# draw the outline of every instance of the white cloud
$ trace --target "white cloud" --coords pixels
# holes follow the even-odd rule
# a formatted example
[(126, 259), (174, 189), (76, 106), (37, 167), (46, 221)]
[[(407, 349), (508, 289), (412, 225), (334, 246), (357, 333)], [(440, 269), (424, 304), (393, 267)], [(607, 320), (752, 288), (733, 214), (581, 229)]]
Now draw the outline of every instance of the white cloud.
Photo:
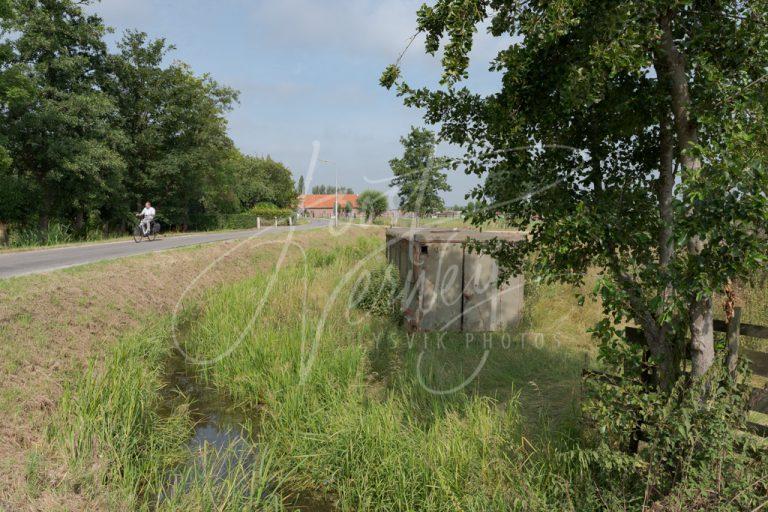
[[(312, 54), (327, 51), (336, 51), (355, 59), (371, 60), (379, 64), (386, 64), (394, 61), (406, 47), (416, 32), (416, 13), (425, 0), (262, 0), (250, 7), (256, 36), (262, 44), (296, 49)], [(486, 71), (489, 63), (501, 49), (509, 45), (509, 38), (494, 38), (487, 33), (487, 24), (478, 28), (471, 57), (473, 71)], [(440, 53), (436, 59), (424, 53), (424, 37), (421, 33), (412, 44), (403, 61), (405, 71), (415, 68), (438, 77), (440, 72)]]
[(140, 26), (147, 17), (152, 15), (153, 7), (152, 0), (101, 0), (90, 4), (89, 10), (96, 13), (109, 22), (115, 20), (119, 20), (122, 26)]
[(403, 49), (416, 29), (415, 13), (423, 0), (392, 0), (388, 1), (368, 0), (264, 0), (251, 7), (252, 16), (262, 33), (258, 34), (260, 38), (285, 45), (304, 48), (331, 47), (352, 53), (368, 53), (372, 51), (383, 56), (390, 56)]

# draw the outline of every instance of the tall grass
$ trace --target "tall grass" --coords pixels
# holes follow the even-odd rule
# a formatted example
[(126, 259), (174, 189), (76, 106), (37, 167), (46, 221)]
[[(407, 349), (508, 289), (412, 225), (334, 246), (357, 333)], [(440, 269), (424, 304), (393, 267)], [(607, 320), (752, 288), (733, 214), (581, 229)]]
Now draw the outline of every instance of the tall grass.
[[(575, 406), (584, 346), (566, 339), (558, 346), (528, 341), (523, 331), (540, 328), (537, 310), (532, 308), (519, 332), (469, 343), (462, 335), (411, 337), (391, 318), (369, 316), (353, 307), (354, 287), (365, 280), (349, 273), (356, 265), (380, 275), (383, 255), (366, 260), (383, 243), (376, 237), (365, 237), (327, 251), (308, 250), (304, 262), (225, 287), (209, 295), (198, 310), (189, 312), (181, 341), (190, 369), (219, 395), (253, 415), (248, 425), (254, 456), (242, 457), (205, 448), (202, 454), (191, 455), (187, 444), (193, 425), (188, 397), (168, 397), (163, 376), (172, 348), (167, 323), (121, 341), (110, 360), (92, 367), (64, 396), (61, 421), (51, 435), (66, 449), (77, 485), (106, 495), (123, 509), (214, 510), (276, 509), (313, 498), (334, 503), (337, 510), (489, 511), (561, 509), (580, 497), (576, 466), (559, 467), (564, 459), (560, 454), (574, 446)], [(484, 361), (481, 372), (455, 393), (437, 394), (428, 390), (456, 388)], [(222, 474), (220, 461), (233, 457), (236, 462)], [(562, 299), (562, 315), (570, 315), (568, 301)], [(580, 503), (589, 510), (586, 497)]]
[[(64, 448), (72, 470), (66, 484), (88, 490), (110, 509), (167, 510), (283, 510), (299, 503), (333, 503), (334, 510), (421, 511), (521, 511), (642, 509), (642, 495), (609, 494), (612, 484), (587, 470), (599, 454), (580, 450), (579, 414), (580, 374), (592, 349), (585, 331), (599, 315), (599, 304), (576, 308), (575, 289), (533, 284), (527, 291), (526, 316), (516, 332), (469, 338), (461, 334), (410, 336), (390, 316), (370, 316), (354, 306), (365, 272), (384, 277), (383, 256), (367, 257), (381, 248), (382, 240), (365, 236), (353, 242), (346, 240), (329, 250), (308, 249), (304, 262), (215, 290), (195, 309), (187, 310), (179, 336), (189, 370), (219, 397), (249, 415), (241, 445), (207, 446), (193, 453), (188, 443), (194, 424), (190, 397), (170, 394), (164, 376), (173, 357), (169, 324), (164, 323), (122, 340), (105, 362), (93, 364), (66, 393), (51, 438)], [(365, 307), (386, 313), (374, 296)], [(30, 473), (39, 474), (38, 461), (31, 461)], [(619, 486), (643, 483), (621, 481)]]
[[(389, 321), (369, 317), (348, 309), (350, 292), (356, 278), (340, 284), (340, 277), (381, 241), (364, 240), (356, 247), (324, 255), (310, 255), (310, 268), (297, 267), (282, 271), (265, 309), (259, 309), (259, 291), (266, 287), (265, 276), (228, 287), (207, 302), (203, 315), (189, 333), (186, 348), (195, 360), (212, 359), (229, 352), (228, 356), (199, 370), (205, 380), (248, 408), (262, 407), (264, 412), (260, 432), (262, 442), (273, 451), (277, 468), (292, 472), (285, 487), (334, 496), (340, 510), (548, 510), (552, 503), (561, 503), (564, 488), (550, 473), (541, 471), (553, 448), (546, 442), (535, 449), (526, 433), (531, 419), (522, 413), (516, 389), (532, 383), (539, 393), (550, 382), (534, 383), (540, 377), (559, 382), (559, 389), (545, 392), (571, 404), (582, 358), (565, 346), (556, 351), (519, 342), (495, 349), (479, 379), (457, 393), (438, 395), (425, 391), (425, 387), (448, 388), (464, 381), (481, 359), (484, 350), (480, 344), (467, 347), (462, 337), (427, 340), (425, 350)], [(416, 361), (426, 353), (425, 376), (416, 374)], [(240, 336), (254, 317), (256, 322), (237, 346)], [(301, 362), (315, 361), (308, 373)], [(339, 300), (329, 302), (340, 287)], [(312, 290), (305, 301), (304, 289)]]
[(170, 346), (162, 336), (162, 328), (148, 330), (121, 341), (101, 370), (94, 362), (77, 383), (65, 392), (61, 403), (62, 425), (52, 427), (52, 435), (64, 444), (76, 476), (70, 485), (99, 492), (100, 483), (108, 482), (113, 498), (132, 508), (138, 508), (142, 498), (157, 489), (167, 469), (179, 462), (178, 455), (192, 429), (191, 420), (183, 403), (162, 417), (160, 411), (163, 404), (162, 387), (162, 365), (169, 352)]
[(160, 511), (220, 510), (235, 511), (251, 510), (272, 511), (284, 511), (281, 499), (272, 491), (277, 485), (274, 478), (270, 452), (256, 453), (254, 448), (248, 449), (252, 452), (245, 457), (240, 448), (233, 446), (218, 449), (206, 444), (196, 455), (196, 463), (186, 465), (181, 471), (164, 480), (162, 492), (156, 494), (150, 508)]
[(41, 230), (37, 228), (19, 228), (10, 230), (9, 246), (14, 247), (29, 247), (45, 245), (58, 245), (73, 242), (75, 238), (69, 225), (57, 222), (51, 222), (46, 230)]
[[(183, 396), (169, 397), (163, 377), (172, 346), (167, 325), (161, 325), (123, 339), (103, 366), (94, 363), (76, 383), (65, 392), (60, 409), (61, 419), (50, 428), (50, 436), (64, 449), (72, 469), (67, 485), (86, 492), (109, 509), (154, 510), (239, 510), (267, 507), (278, 511), (279, 503), (270, 489), (270, 458), (266, 450), (255, 466), (239, 456), (228, 457), (227, 453), (237, 451), (237, 447), (227, 446), (218, 451), (206, 446), (201, 454), (190, 453), (187, 446), (193, 427), (189, 401)], [(235, 461), (228, 464), (225, 479), (220, 478), (222, 461)]]

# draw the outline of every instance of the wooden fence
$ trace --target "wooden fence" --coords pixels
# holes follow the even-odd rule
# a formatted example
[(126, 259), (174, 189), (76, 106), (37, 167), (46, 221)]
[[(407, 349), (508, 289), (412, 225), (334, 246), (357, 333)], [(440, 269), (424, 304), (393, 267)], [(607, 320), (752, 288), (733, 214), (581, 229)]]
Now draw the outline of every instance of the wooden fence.
[[(726, 333), (726, 341), (728, 345), (728, 354), (727, 363), (731, 371), (735, 370), (739, 357), (746, 357), (750, 362), (751, 368), (754, 374), (761, 377), (768, 378), (768, 353), (754, 350), (745, 349), (741, 347), (740, 336), (764, 339), (768, 339), (768, 327), (741, 323), (741, 309), (736, 307), (734, 317), (729, 323), (719, 320), (714, 321), (714, 332)], [(762, 388), (753, 387), (749, 403), (750, 410), (764, 414), (768, 414), (768, 383)], [(593, 378), (618, 384), (622, 378), (597, 371), (585, 370), (584, 374), (585, 378)], [(634, 343), (645, 344), (644, 332), (640, 329), (629, 327), (626, 331), (628, 339)], [(768, 425), (760, 424), (749, 421), (747, 426), (751, 432), (764, 437), (768, 437)], [(650, 373), (646, 373), (640, 377), (646, 382), (650, 384), (651, 377)], [(634, 446), (630, 446), (630, 450), (636, 451), (636, 441)], [(644, 357), (649, 358), (648, 351)]]

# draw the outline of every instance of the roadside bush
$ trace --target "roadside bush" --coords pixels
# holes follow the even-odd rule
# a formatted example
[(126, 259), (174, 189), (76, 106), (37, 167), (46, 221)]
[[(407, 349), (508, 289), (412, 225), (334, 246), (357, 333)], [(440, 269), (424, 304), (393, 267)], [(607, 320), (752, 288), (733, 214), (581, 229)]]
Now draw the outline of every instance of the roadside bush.
[(218, 216), (218, 222), (216, 229), (248, 229), (257, 227), (258, 223), (258, 216), (247, 213), (243, 213), (239, 214), (227, 214)]
[(359, 207), (360, 211), (364, 214), (366, 220), (370, 222), (374, 220), (385, 212), (388, 207), (388, 200), (385, 194), (379, 191), (373, 190), (365, 190), (360, 195), (358, 199)]
[(258, 203), (247, 212), (251, 215), (254, 215), (266, 219), (285, 218), (294, 214), (293, 210), (286, 208), (280, 208), (270, 203)]
[(203, 214), (194, 216), (191, 220), (191, 225), (194, 229), (203, 230), (236, 229), (251, 229), (257, 227), (259, 217), (262, 222), (272, 222), (277, 219), (279, 225), (284, 225), (288, 223), (288, 217), (294, 213), (291, 210), (272, 207), (263, 209), (259, 208), (255, 208), (247, 212), (235, 214)]
[[(669, 393), (647, 387), (640, 381), (641, 349), (614, 335), (612, 340), (601, 347), (601, 357), (610, 373), (621, 376), (621, 380), (587, 380), (587, 398), (583, 405), (587, 425), (585, 449), (579, 450), (579, 457), (595, 481), (594, 488), (600, 490), (600, 500), (613, 507), (629, 510), (646, 510), (655, 503), (653, 510), (751, 510), (763, 503), (767, 491), (768, 467), (765, 450), (757, 451), (745, 438), (747, 403), (750, 391), (748, 366), (743, 364), (737, 380), (729, 376), (722, 358), (714, 365), (703, 382), (683, 376)], [(633, 436), (644, 440), (637, 454), (630, 450)]]
[(51, 222), (46, 230), (41, 230), (37, 228), (25, 228), (11, 229), (9, 233), (9, 245), (12, 247), (24, 247), (46, 245), (55, 245), (73, 242), (75, 238), (69, 225), (56, 222)]

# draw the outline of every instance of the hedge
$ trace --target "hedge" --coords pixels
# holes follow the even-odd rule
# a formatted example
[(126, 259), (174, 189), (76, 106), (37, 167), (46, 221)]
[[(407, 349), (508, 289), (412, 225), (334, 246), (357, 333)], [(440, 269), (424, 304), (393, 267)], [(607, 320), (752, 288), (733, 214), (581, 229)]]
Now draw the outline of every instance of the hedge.
[(293, 211), (284, 209), (271, 208), (273, 209), (254, 209), (244, 213), (234, 214), (208, 214), (196, 215), (192, 220), (192, 228), (202, 230), (235, 229), (249, 229), (257, 227), (257, 219), (261, 218), (262, 224), (267, 225), (271, 225), (276, 218), (279, 224), (283, 225), (288, 223), (288, 217), (293, 216)]
[(266, 219), (285, 218), (293, 215), (294, 211), (290, 209), (280, 208), (270, 204), (264, 204), (262, 203), (255, 206), (248, 211), (247, 214), (257, 216)]

